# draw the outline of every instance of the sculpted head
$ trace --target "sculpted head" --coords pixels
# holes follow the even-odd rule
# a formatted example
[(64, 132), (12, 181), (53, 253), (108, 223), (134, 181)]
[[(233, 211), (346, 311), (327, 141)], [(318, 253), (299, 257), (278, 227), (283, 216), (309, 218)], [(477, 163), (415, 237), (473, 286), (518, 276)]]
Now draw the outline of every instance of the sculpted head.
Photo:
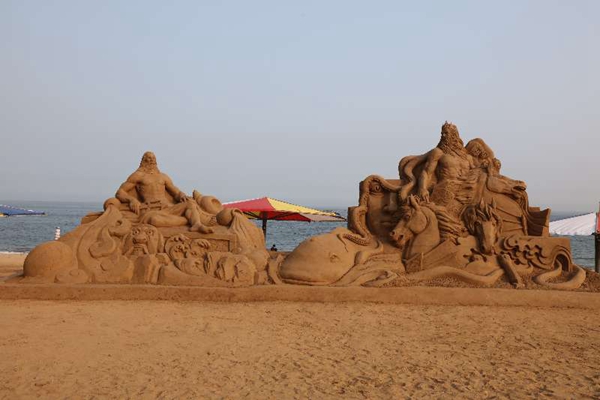
[(397, 221), (398, 205), (398, 192), (392, 190), (385, 184), (385, 179), (375, 176), (371, 176), (364, 180), (369, 182), (363, 185), (364, 181), (361, 184), (361, 196), (365, 201), (361, 200), (361, 204), (368, 206), (365, 217), (367, 228), (373, 235), (380, 237), (386, 237), (394, 227)]
[(460, 139), (458, 128), (453, 124), (446, 121), (442, 127), (441, 132), (441, 137), (437, 147), (441, 149), (445, 153), (456, 153), (461, 154), (465, 153), (464, 144), (461, 138)]
[(500, 172), (502, 165), (500, 160), (496, 158), (494, 158), (492, 162), (493, 169), (496, 173), (500, 173)]
[(429, 223), (428, 216), (424, 213), (419, 200), (416, 196), (410, 195), (407, 200), (407, 203), (401, 206), (400, 209), (402, 217), (394, 229), (391, 231), (390, 236), (397, 247), (404, 248), (412, 238), (425, 230)]
[(480, 143), (472, 141), (471, 141), (467, 144), (466, 148), (469, 153), (470, 154), (474, 157), (476, 158), (480, 158), (484, 159), (489, 157), (486, 150), (483, 147)]
[(141, 160), (139, 168), (140, 169), (146, 172), (158, 172), (158, 168), (157, 164), (156, 157), (153, 152), (149, 151), (145, 152)]
[(489, 166), (493, 166), (494, 153), (490, 147), (480, 138), (475, 138), (468, 142), (465, 148), (468, 154), (470, 154), (476, 161), (479, 165), (485, 167)]
[(487, 255), (494, 253), (494, 247), (498, 240), (498, 238), (502, 231), (502, 219), (497, 211), (495, 202), (487, 204), (482, 200), (479, 204), (467, 206), (463, 213), (463, 220), (469, 233), (477, 238), (482, 252)]
[(138, 224), (132, 228), (130, 233), (124, 238), (123, 251), (124, 255), (141, 255), (162, 253), (164, 246), (164, 239), (156, 227), (146, 224)]

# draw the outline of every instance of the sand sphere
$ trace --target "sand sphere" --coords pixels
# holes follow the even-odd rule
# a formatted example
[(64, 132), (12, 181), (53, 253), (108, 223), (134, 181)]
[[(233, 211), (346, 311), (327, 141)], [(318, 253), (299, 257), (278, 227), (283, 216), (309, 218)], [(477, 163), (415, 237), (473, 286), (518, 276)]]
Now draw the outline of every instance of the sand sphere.
[(62, 270), (67, 269), (72, 265), (74, 256), (73, 252), (69, 246), (59, 241), (51, 241), (42, 244), (33, 249), (28, 255), (24, 262), (23, 268), (25, 276), (35, 277), (42, 276), (51, 276)]
[(200, 204), (203, 209), (208, 212), (212, 214), (217, 214), (224, 209), (220, 201), (216, 198), (212, 196), (203, 196), (201, 200), (200, 199), (201, 204)]
[(234, 209), (224, 209), (218, 213), (216, 217), (217, 219), (218, 224), (225, 226), (230, 225), (233, 220)]

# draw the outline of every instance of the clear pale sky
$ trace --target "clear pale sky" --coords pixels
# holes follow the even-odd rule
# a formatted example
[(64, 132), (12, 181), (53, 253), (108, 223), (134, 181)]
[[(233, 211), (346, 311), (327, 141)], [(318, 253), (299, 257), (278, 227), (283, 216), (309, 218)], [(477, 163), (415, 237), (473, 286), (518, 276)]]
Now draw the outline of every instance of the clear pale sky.
[(531, 204), (566, 211), (592, 211), (600, 198), (600, 1), (405, 2), (395, 1), (12, 1), (0, 1), (0, 198), (6, 200), (61, 200), (104, 201), (136, 167), (144, 150), (155, 151), (160, 166), (184, 192), (196, 189), (228, 201), (267, 195), (296, 203), (325, 207), (356, 205), (359, 181), (372, 173), (395, 179), (400, 157), (423, 153), (436, 146), (443, 121), (457, 123), (464, 141), (481, 136), (503, 162), (503, 175), (527, 181)]

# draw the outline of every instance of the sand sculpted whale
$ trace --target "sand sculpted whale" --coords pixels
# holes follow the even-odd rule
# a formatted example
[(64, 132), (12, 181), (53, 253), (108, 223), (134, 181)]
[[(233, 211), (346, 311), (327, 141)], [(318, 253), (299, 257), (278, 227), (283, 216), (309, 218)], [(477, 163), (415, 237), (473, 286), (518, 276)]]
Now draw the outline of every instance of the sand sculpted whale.
[(283, 262), (279, 271), (279, 274), (284, 283), (311, 285), (330, 285), (339, 286), (356, 285), (376, 280), (387, 279), (397, 276), (395, 270), (402, 270), (401, 266), (394, 267), (377, 265), (364, 265), (367, 260), (383, 251), (383, 245), (377, 241), (365, 246), (348, 239), (349, 230), (345, 228), (337, 228), (330, 233), (313, 237), (301, 243)]

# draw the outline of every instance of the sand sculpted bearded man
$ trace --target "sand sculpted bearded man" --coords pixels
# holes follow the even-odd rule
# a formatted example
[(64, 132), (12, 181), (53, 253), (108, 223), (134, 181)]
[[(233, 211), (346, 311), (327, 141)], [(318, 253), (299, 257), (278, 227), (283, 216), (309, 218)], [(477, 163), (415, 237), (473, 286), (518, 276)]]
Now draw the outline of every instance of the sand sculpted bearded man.
[[(430, 199), (429, 187), (437, 177), (437, 184), (434, 188), (438, 190), (437, 197), (447, 197), (454, 188), (459, 178), (464, 175), (474, 166), (473, 159), (467, 152), (459, 135), (457, 127), (453, 124), (445, 123), (442, 127), (440, 142), (438, 143), (437, 147), (430, 151), (418, 181), (418, 195), (428, 203)], [(445, 193), (439, 193), (440, 190)]]
[(400, 193), (400, 201), (404, 203), (410, 194), (416, 195), (427, 203), (431, 202), (439, 206), (443, 206), (453, 215), (458, 217), (466, 204), (478, 203), (486, 190), (492, 192), (505, 195), (515, 199), (521, 198), (526, 187), (524, 182), (512, 180), (500, 175), (500, 162), (494, 157), (494, 153), (482, 139), (473, 139), (465, 146), (459, 134), (458, 129), (454, 124), (446, 122), (442, 127), (440, 141), (434, 149), (423, 155), (405, 157), (400, 161), (399, 169), (402, 186)]
[(203, 233), (210, 233), (214, 231), (202, 222), (202, 211), (195, 200), (189, 197), (175, 186), (170, 178), (158, 169), (156, 158), (152, 152), (146, 152), (143, 156), (139, 167), (118, 189), (116, 196), (122, 203), (127, 204), (132, 212), (141, 217), (140, 222), (158, 227), (191, 226), (191, 230)]

